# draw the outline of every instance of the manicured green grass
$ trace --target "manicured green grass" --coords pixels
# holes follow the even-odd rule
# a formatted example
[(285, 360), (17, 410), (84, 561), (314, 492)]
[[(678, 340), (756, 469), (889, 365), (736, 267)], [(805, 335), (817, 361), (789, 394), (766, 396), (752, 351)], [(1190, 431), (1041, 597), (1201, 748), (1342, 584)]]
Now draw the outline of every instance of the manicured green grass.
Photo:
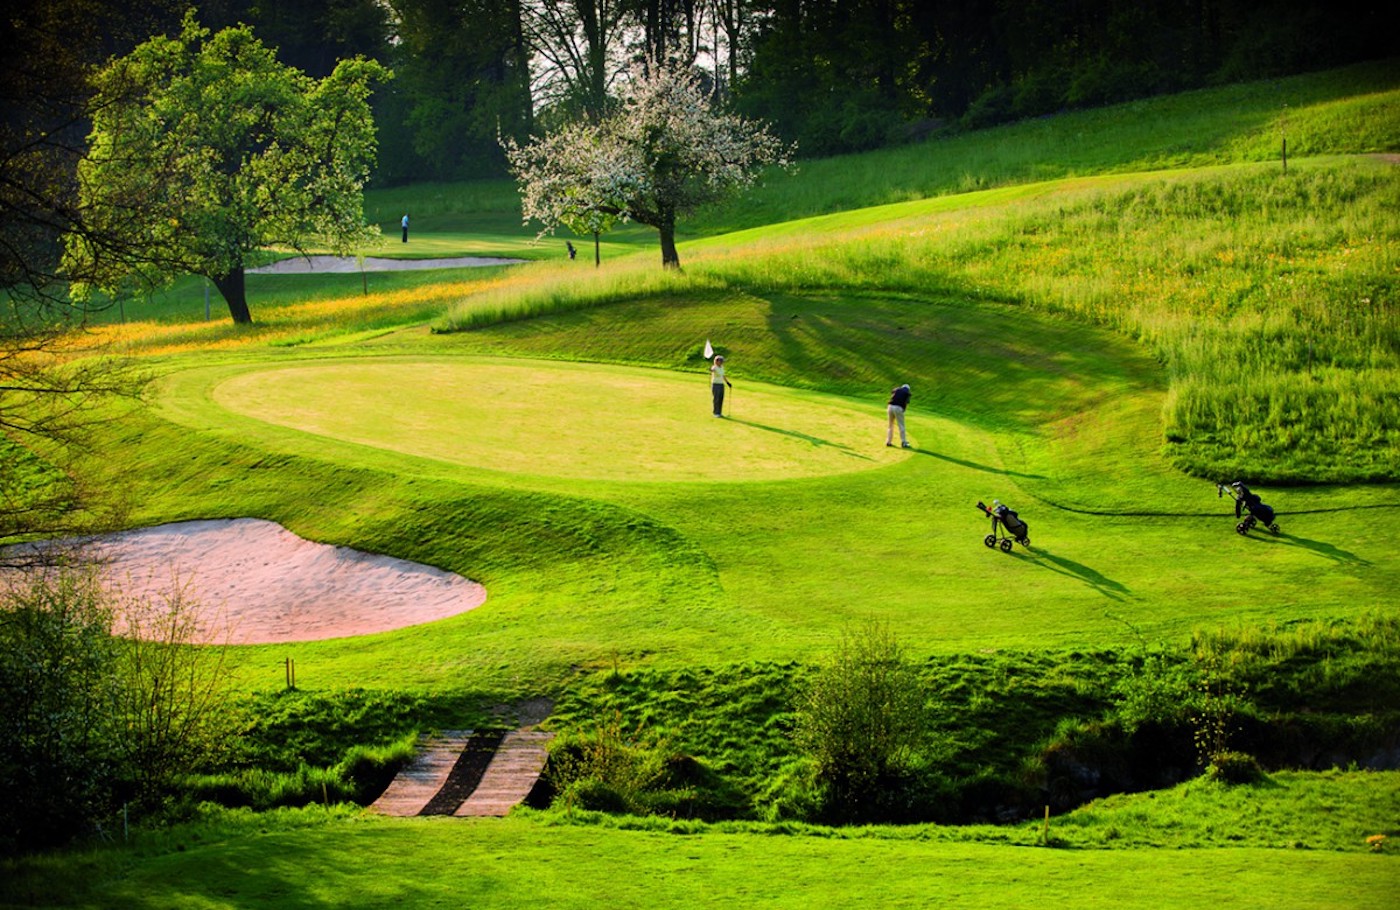
[[(671, 663), (816, 657), (844, 625), (865, 616), (886, 619), (918, 651), (1086, 645), (1131, 638), (1121, 615), (1152, 637), (1180, 638), (1196, 623), (1347, 615), (1379, 603), (1379, 593), (1400, 581), (1380, 528), (1397, 520), (1394, 507), (1359, 518), (1343, 490), (1271, 491), (1286, 536), (1245, 540), (1232, 533), (1233, 514), (1211, 485), (1176, 475), (1155, 450), (1150, 430), (1162, 407), (1161, 379), (1151, 360), (1107, 332), (1025, 314), (1008, 321), (1000, 308), (908, 303), (902, 300), (743, 296), (632, 304), (449, 336), (387, 335), (364, 350), (397, 357), (345, 360), (350, 348), (229, 362), (225, 367), (172, 372), (157, 396), (162, 414), (200, 433), (183, 444), (165, 444), (188, 430), (129, 423), (143, 441), (139, 471), (120, 461), (141, 521), (244, 514), (280, 519), (308, 537), (415, 558), (483, 581), (491, 606), (464, 618), (373, 639), (252, 650), (246, 666), (275, 666), (278, 654), (294, 655), (316, 685), (353, 685), (375, 680), (442, 690), (467, 666), (496, 673), (503, 648), (546, 679), (615, 658)], [(488, 400), (519, 385), (533, 368), (562, 382), (526, 423), (493, 428), (477, 418)], [(710, 418), (707, 383), (693, 352), (709, 336), (730, 338), (736, 421)], [(1032, 525), (1033, 549), (1004, 557), (981, 546), (987, 523), (972, 505), (994, 498), (1012, 503)], [(914, 384), (913, 457), (884, 447), (884, 394), (903, 379)], [(746, 452), (783, 451), (808, 467), (777, 483), (744, 482)], [(546, 354), (566, 361), (641, 361), (690, 374), (521, 365), (499, 357)], [(644, 419), (627, 391), (594, 399), (597, 376), (667, 389), (666, 405)], [(840, 415), (840, 433), (823, 431), (802, 395), (778, 389), (802, 384), (833, 397), (820, 413)], [(473, 392), (452, 383), (492, 364), (464, 355), (496, 354), (498, 375)], [(675, 472), (685, 450), (700, 460), (680, 484), (649, 461), (666, 453)], [(272, 405), (245, 399), (226, 378), (271, 388)], [(1081, 432), (1046, 449), (1044, 426), (1063, 421)], [(339, 425), (308, 434), (286, 424), (330, 417)], [(589, 420), (621, 440), (587, 442)], [(609, 472), (578, 451), (603, 447)], [(644, 443), (674, 423), (683, 438)], [(1366, 503), (1396, 505), (1395, 493), (1377, 491)], [(1268, 599), (1241, 598), (1242, 591), (1286, 590)], [(471, 454), (491, 438), (505, 451)], [(389, 403), (395, 423), (372, 418)], [(862, 470), (832, 476), (849, 462)]]
[[(61, 866), (39, 858), (8, 869), (3, 906), (182, 908), (333, 905), (350, 908), (387, 906), (557, 907), (874, 906), (1026, 907), (1044, 905), (1169, 908), (1348, 908), (1371, 905), (1400, 887), (1400, 867), (1394, 855), (1369, 853), (1364, 839), (1394, 821), (1396, 790), (1393, 773), (1371, 782), (1366, 775), (1285, 775), (1263, 787), (1226, 789), (1206, 784), (1188, 784), (1165, 794), (1118, 798), (1051, 821), (1050, 848), (1040, 847), (1043, 826), (832, 830), (816, 828), (655, 824), (624, 828), (552, 823), (537, 816), (496, 820), (354, 818), (311, 809), (262, 815), (227, 813), (212, 826), (180, 827), (160, 837), (141, 836), (135, 847), (77, 854)], [(1353, 806), (1363, 814), (1351, 823), (1316, 827), (1298, 807), (1340, 811)], [(1378, 784), (1388, 794), (1383, 804), (1366, 804)]]
[[(731, 392), (723, 438), (696, 416), (695, 400), (709, 388), (708, 376), (500, 360), (466, 361), (456, 358), (449, 361), (356, 360), (246, 372), (219, 381), (207, 392), (215, 405), (237, 414), (325, 437), (498, 472), (574, 479), (654, 482), (782, 480), (866, 470), (900, 460), (896, 455), (878, 460), (869, 453), (869, 415), (843, 404), (759, 384), (744, 385), (742, 410), (733, 412), (738, 395)], [(407, 401), (382, 394), (386, 387), (421, 390)], [(177, 395), (193, 394), (187, 385)]]

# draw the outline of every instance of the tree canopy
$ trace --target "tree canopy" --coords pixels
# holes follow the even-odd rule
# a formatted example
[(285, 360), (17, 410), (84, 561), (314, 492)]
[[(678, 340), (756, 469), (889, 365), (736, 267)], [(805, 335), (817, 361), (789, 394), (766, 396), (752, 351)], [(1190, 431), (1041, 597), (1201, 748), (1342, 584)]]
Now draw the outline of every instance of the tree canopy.
[(508, 160), (521, 188), (523, 217), (541, 222), (546, 233), (561, 224), (581, 232), (605, 229), (612, 219), (633, 220), (659, 230), (663, 266), (679, 267), (675, 236), (676, 218), (702, 205), (723, 199), (754, 182), (766, 166), (787, 166), (791, 150), (758, 123), (718, 110), (692, 73), (681, 68), (665, 65), (635, 70), (624, 86), (618, 110), (597, 120), (570, 124), (522, 147), (506, 139)]
[(95, 77), (96, 97), (88, 153), (79, 166), (80, 198), (86, 224), (99, 226), (104, 234), (143, 238), (143, 246), (117, 250), (91, 241), (91, 233), (67, 236), (64, 267), (78, 278), (73, 291), (81, 296), (95, 289), (118, 294), (130, 286), (159, 286), (181, 272), (207, 276), (223, 294), (235, 323), (251, 323), (243, 271), (258, 251), (276, 245), (302, 252), (314, 246), (346, 254), (376, 232), (364, 224), (362, 190), (375, 159), (376, 137), (368, 100), (372, 85), (390, 74), (380, 64), (360, 57), (340, 61), (328, 76), (318, 81), (285, 64), (246, 27), (227, 28), (213, 35), (190, 14), (177, 37), (154, 37), (111, 63)]

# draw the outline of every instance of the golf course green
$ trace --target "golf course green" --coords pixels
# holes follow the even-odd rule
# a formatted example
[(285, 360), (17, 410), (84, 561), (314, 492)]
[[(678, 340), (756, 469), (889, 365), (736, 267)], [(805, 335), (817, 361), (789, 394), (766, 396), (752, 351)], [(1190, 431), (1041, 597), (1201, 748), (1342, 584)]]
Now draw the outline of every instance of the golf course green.
[(845, 402), (760, 384), (744, 387), (740, 412), (731, 392), (723, 437), (703, 420), (709, 378), (654, 371), (496, 359), (476, 361), (348, 361), (252, 370), (221, 380), (208, 392), (213, 403), (231, 413), (333, 439), (491, 471), (549, 478), (658, 482), (699, 481), (761, 481), (845, 473), (880, 466), (870, 453), (871, 419)]

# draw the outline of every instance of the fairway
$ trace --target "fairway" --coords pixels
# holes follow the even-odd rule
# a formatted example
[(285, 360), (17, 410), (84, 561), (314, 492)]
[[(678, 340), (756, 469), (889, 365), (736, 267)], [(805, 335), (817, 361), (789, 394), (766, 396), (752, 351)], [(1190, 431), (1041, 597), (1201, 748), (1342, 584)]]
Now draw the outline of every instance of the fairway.
[(211, 392), (213, 401), (229, 412), (318, 435), (416, 456), (507, 473), (588, 480), (663, 481), (761, 481), (830, 475), (873, 469), (902, 460), (902, 452), (884, 450), (881, 411), (863, 412), (836, 398), (748, 382), (729, 394), (726, 420), (715, 420), (710, 413), (708, 376), (618, 367), (497, 361), (395, 360), (385, 362), (365, 360), (256, 369), (217, 381)]

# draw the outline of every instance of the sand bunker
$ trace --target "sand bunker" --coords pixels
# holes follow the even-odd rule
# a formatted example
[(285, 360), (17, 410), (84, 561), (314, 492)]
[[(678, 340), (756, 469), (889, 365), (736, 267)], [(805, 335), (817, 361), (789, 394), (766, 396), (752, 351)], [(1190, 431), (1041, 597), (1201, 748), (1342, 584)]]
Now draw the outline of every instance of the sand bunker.
[(354, 257), (315, 255), (289, 258), (268, 265), (247, 270), (251, 274), (333, 274), (356, 273), (362, 271), (393, 271), (495, 266), (517, 264), (526, 261), (521, 259), (486, 257), (462, 257), (427, 259), (396, 259), (373, 257), (365, 257), (362, 263)]
[(106, 537), (94, 546), (106, 566), (107, 577), (127, 595), (158, 600), (178, 584), (199, 607), (201, 630), (207, 639), (238, 644), (254, 644), (317, 640), (382, 632), (453, 616), (477, 607), (487, 599), (484, 587), (459, 575), (405, 560), (307, 541), (270, 520), (242, 519), (179, 522)]

